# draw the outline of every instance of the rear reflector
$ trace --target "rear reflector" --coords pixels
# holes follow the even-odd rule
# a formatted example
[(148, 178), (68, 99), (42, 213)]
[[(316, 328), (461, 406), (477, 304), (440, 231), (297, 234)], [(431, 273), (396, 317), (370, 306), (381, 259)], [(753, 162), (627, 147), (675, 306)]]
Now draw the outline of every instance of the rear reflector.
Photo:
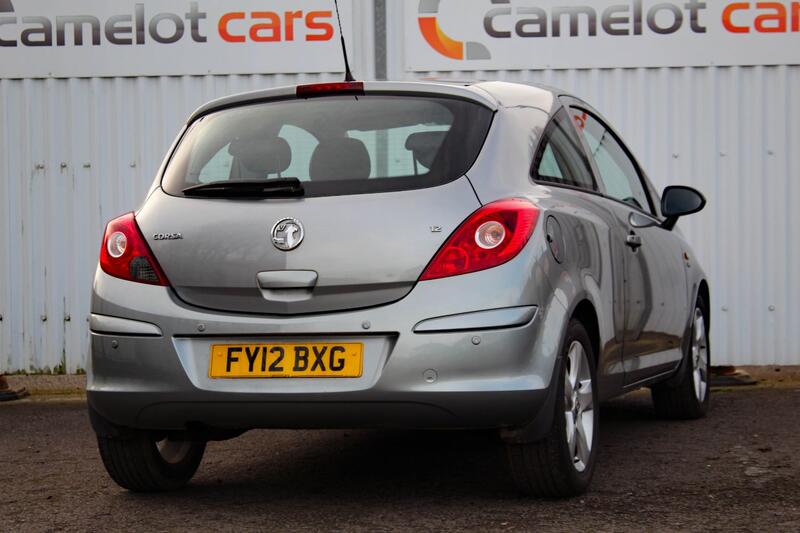
[(168, 286), (169, 283), (146, 242), (137, 224), (133, 213), (129, 213), (110, 221), (107, 225), (100, 253), (100, 265), (103, 271), (112, 276), (130, 281), (155, 285)]
[(364, 86), (363, 82), (330, 82), (328, 83), (317, 83), (297, 86), (296, 93), (298, 98), (309, 98), (318, 96), (339, 95), (364, 95)]
[(450, 237), (434, 257), (421, 276), (420, 281), (431, 280), (475, 272), (499, 266), (513, 259), (526, 245), (532, 234), (538, 219), (539, 210), (533, 203), (524, 199), (505, 199), (488, 204), (469, 216)]

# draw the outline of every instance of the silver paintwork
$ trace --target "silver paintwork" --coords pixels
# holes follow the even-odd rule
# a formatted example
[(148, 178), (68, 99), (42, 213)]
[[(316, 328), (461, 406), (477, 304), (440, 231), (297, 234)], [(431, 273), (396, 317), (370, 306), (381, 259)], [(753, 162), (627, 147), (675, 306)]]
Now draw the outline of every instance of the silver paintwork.
[(90, 316), (90, 330), (95, 332), (107, 334), (115, 334), (129, 336), (161, 336), (162, 332), (158, 326), (149, 323), (92, 313)]
[(522, 307), (509, 308), (481, 311), (427, 319), (417, 324), (412, 330), (416, 333), (425, 333), (468, 330), (473, 331), (485, 329), (519, 326), (529, 323), (534, 317), (537, 310), (536, 306), (520, 306)]
[[(626, 243), (632, 212), (659, 223), (661, 214), (647, 215), (603, 195), (533, 183), (528, 172), (542, 133), (551, 116), (565, 105), (586, 104), (549, 89), (497, 82), (468, 86), (367, 82), (366, 91), (441, 94), (470, 99), (495, 111), (494, 121), (478, 160), (464, 177), (438, 187), (410, 191), (350, 196), (249, 201), (169, 197), (159, 188), (160, 174), (136, 217), (145, 236), (164, 228), (182, 228), (184, 240), (148, 242), (172, 283), (171, 288), (129, 283), (96, 271), (92, 303), (92, 313), (159, 325), (162, 337), (137, 337), (93, 328), (87, 397), (93, 410), (113, 425), (155, 429), (289, 427), (510, 427), (517, 439), (536, 439), (550, 426), (555, 405), (553, 377), (568, 322), (577, 310), (596, 314), (597, 384), (600, 401), (674, 374), (690, 341), (695, 299), (706, 276), (696, 262), (683, 261), (684, 253), (695, 257), (679, 233), (644, 224), (634, 226), (642, 246), (633, 251)], [(357, 379), (216, 380), (208, 377), (209, 345), (244, 339), (338, 340), (364, 342), (364, 374)], [(487, 202), (510, 197), (528, 198), (541, 210), (534, 236), (518, 256), (500, 267), (457, 277), (417, 282), (421, 272), (448, 236), (469, 214)], [(265, 237), (265, 230), (288, 213), (303, 220), (307, 233), (303, 245), (290, 252), (276, 251)], [(236, 96), (205, 105), (192, 118), (222, 107), (272, 99), (294, 98), (294, 87)], [(559, 244), (554, 249), (545, 239), (545, 222), (559, 230)], [(297, 270), (317, 273), (315, 281), (298, 287)], [(519, 310), (536, 308), (527, 322)], [(352, 227), (368, 228), (352, 240)]]
[(259, 272), (256, 277), (258, 286), (263, 289), (273, 290), (286, 289), (311, 289), (316, 285), (318, 278), (317, 272), (308, 270), (285, 270), (279, 271)]
[[(381, 93), (402, 93), (442, 95), (473, 100), (493, 110), (499, 105), (493, 95), (474, 85), (465, 86), (461, 85), (418, 82), (377, 82), (365, 81), (364, 86), (365, 92), (380, 94)], [(237, 94), (216, 99), (201, 106), (190, 115), (187, 123), (216, 110), (257, 101), (262, 102), (292, 98), (296, 96), (296, 86), (287, 86)]]
[[(144, 235), (150, 235), (155, 228), (184, 227), (183, 239), (178, 241), (148, 241), (177, 294), (183, 301), (196, 306), (230, 312), (289, 315), (327, 312), (384, 304), (403, 298), (411, 291), (422, 270), (448, 236), (467, 216), (481, 206), (466, 177), (431, 189), (376, 194), (263, 201), (187, 198), (170, 196), (160, 189), (154, 191), (136, 217)], [(311, 270), (318, 273), (315, 298), (291, 301), (266, 297), (254, 281), (257, 272)], [(302, 221), (305, 231), (304, 244), (288, 252), (276, 250), (269, 241), (269, 232), (276, 221), (288, 215)], [(433, 221), (444, 228), (443, 233), (431, 233), (428, 228)]]

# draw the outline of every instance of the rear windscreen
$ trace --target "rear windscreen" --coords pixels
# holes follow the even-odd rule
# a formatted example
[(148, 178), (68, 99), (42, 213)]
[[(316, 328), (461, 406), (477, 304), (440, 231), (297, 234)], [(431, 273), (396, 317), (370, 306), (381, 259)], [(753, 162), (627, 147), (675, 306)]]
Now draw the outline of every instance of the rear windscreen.
[(490, 127), (493, 111), (474, 103), (460, 99), (412, 96), (367, 95), (316, 98), (248, 105), (215, 112), (195, 121), (181, 140), (164, 174), (161, 187), (169, 194), (182, 195), (182, 190), (195, 185), (232, 180), (260, 180), (276, 178), (296, 178), (303, 182), (306, 196), (321, 196), (406, 190), (439, 185), (463, 176), (475, 161)]

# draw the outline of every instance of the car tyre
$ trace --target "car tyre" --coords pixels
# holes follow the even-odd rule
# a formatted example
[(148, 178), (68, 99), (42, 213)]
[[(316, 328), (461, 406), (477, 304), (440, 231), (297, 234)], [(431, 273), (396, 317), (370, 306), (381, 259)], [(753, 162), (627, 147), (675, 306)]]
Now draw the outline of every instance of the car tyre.
[(516, 486), (523, 494), (543, 498), (563, 498), (580, 495), (588, 489), (594, 470), (598, 446), (599, 413), (597, 395), (595, 361), (592, 346), (586, 328), (578, 321), (573, 319), (569, 323), (554, 379), (557, 386), (555, 408), (552, 426), (547, 436), (541, 440), (531, 443), (511, 443), (507, 445), (510, 467)]
[(163, 439), (157, 440), (143, 431), (124, 438), (98, 436), (98, 444), (101, 457), (108, 474), (120, 486), (133, 492), (159, 492), (179, 489), (186, 485), (196, 472), (204, 454), (206, 443), (201, 441), (190, 441)]
[(707, 313), (705, 303), (699, 296), (694, 311), (687, 352), (680, 371), (681, 375), (677, 383), (671, 382), (660, 383), (651, 388), (651, 393), (656, 413), (663, 418), (688, 420), (701, 418), (706, 415), (710, 401), (710, 388), (709, 383), (710, 353)]

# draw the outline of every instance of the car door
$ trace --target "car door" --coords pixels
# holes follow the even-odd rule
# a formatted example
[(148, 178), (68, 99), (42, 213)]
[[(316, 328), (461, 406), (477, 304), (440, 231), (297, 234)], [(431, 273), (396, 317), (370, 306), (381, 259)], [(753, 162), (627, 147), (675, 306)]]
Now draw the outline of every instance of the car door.
[(614, 213), (625, 240), (623, 248), (624, 260), (624, 322), (623, 361), (626, 385), (631, 385), (674, 368), (681, 358), (681, 340), (685, 331), (688, 305), (683, 250), (678, 240), (672, 232), (661, 228), (655, 203), (639, 166), (621, 139), (596, 112), (587, 106), (573, 105), (571, 109), (576, 127), (581, 133), (597, 177), (603, 183), (604, 195), (600, 200)]
[(622, 346), (624, 321), (623, 294), (623, 266), (621, 261), (624, 236), (620, 236), (615, 214), (597, 204), (603, 189), (594, 176), (580, 136), (573, 126), (568, 109), (564, 108), (556, 112), (544, 132), (533, 162), (531, 174), (536, 183), (548, 188), (548, 215), (545, 225), (548, 241), (556, 261), (562, 264), (566, 272), (556, 269), (551, 270), (553, 287), (571, 286), (575, 290), (585, 290), (591, 294), (604, 333), (597, 363), (598, 388), (601, 398), (612, 397), (624, 386), (624, 371), (622, 363)]

